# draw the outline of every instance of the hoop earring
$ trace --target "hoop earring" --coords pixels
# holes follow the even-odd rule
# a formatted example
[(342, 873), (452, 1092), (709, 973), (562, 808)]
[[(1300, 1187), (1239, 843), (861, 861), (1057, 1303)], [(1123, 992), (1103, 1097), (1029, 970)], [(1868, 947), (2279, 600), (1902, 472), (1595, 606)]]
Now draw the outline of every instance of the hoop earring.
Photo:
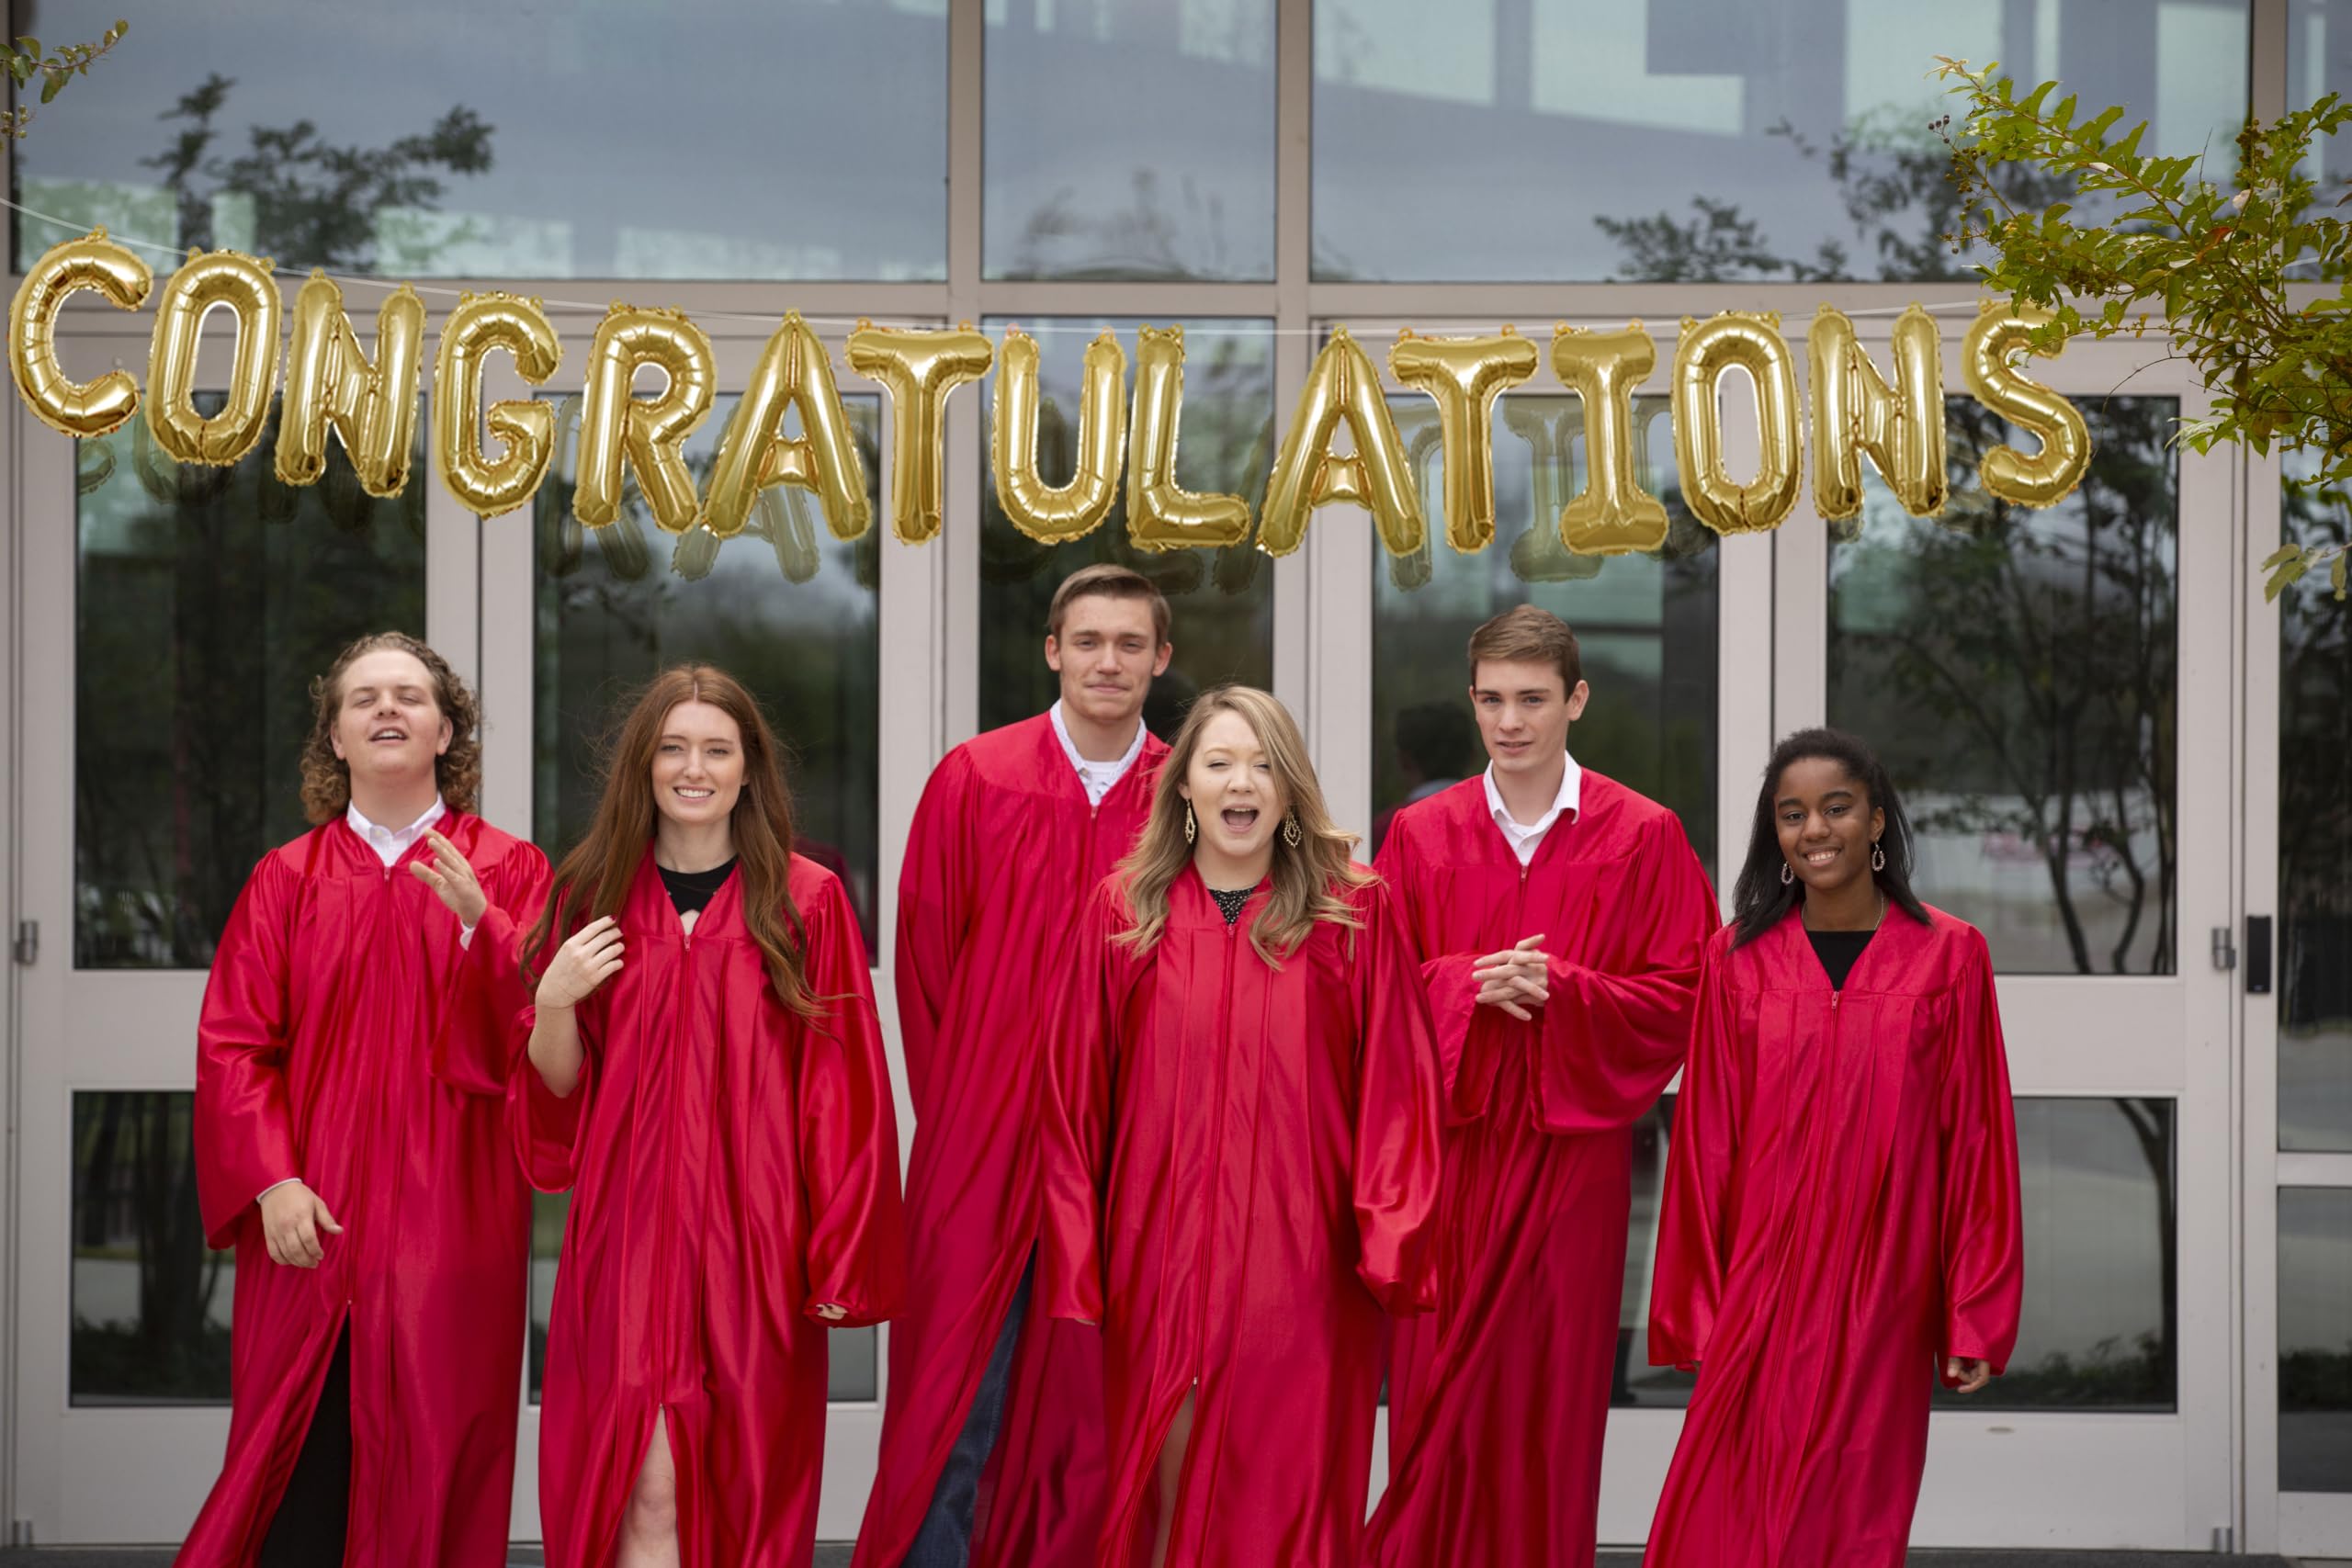
[(1184, 837), (1188, 845), (1193, 844), (1196, 839), (1197, 828), (1193, 808), (1191, 802), (1187, 800), (1185, 808)]
[(1295, 850), (1301, 842), (1303, 832), (1294, 808), (1287, 812), (1282, 832), (1282, 837), (1286, 846)]
[(1789, 863), (1784, 861), (1780, 873), (1780, 879), (1783, 886), (1792, 885), (1795, 879), (1792, 868)]
[(1873, 872), (1883, 871), (1886, 864), (1886, 857), (1883, 847), (1874, 840), (1871, 862), (1871, 866)]

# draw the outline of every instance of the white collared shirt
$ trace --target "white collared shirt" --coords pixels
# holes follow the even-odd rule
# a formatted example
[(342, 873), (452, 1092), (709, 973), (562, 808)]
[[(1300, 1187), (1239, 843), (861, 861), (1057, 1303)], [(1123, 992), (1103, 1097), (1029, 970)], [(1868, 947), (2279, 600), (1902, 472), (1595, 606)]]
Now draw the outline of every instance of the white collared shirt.
[(1136, 761), (1143, 748), (1146, 730), (1138, 718), (1134, 738), (1125, 754), (1114, 761), (1096, 761), (1081, 757), (1064, 718), (1062, 704), (1058, 699), (1049, 711), (1053, 728), (1092, 806), (1097, 807)]
[(371, 848), (387, 869), (393, 867), (446, 810), (445, 804), (437, 795), (424, 815), (404, 828), (391, 829), (374, 823), (353, 804), (347, 806), (345, 820), (351, 830)]
[(1581, 768), (1572, 755), (1566, 755), (1561, 787), (1551, 807), (1533, 824), (1521, 824), (1511, 817), (1498, 788), (1492, 762), (1482, 775), (1488, 809), (1522, 867), (1529, 864), (1547, 832), (1564, 815), (1572, 822), (1579, 812)]

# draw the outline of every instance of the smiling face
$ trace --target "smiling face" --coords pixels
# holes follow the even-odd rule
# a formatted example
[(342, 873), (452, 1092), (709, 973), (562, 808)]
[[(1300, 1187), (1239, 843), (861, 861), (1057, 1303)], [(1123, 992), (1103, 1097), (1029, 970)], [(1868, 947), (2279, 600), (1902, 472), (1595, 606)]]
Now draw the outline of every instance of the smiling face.
[(438, 705), (433, 676), (422, 661), (410, 653), (386, 648), (361, 656), (344, 671), (331, 738), (334, 752), (349, 767), (356, 789), (397, 790), (432, 777), (436, 759), (450, 747), (454, 728)]
[(674, 705), (664, 717), (650, 767), (656, 808), (662, 816), (682, 826), (699, 827), (729, 819), (741, 794), (746, 769), (740, 725), (722, 707), (690, 700)]
[(1166, 670), (1173, 649), (1157, 637), (1151, 603), (1144, 599), (1095, 593), (1080, 596), (1066, 605), (1060, 634), (1047, 636), (1046, 649), (1048, 665), (1059, 677), (1064, 707), (1096, 724), (1117, 728), (1138, 718), (1152, 679)]
[(1217, 712), (1204, 724), (1178, 793), (1193, 806), (1204, 846), (1237, 861), (1250, 861), (1266, 851), (1290, 804), (1251, 724), (1238, 712), (1227, 709)]
[(1560, 764), (1570, 724), (1580, 716), (1589, 695), (1588, 684), (1580, 680), (1572, 692), (1565, 689), (1561, 669), (1550, 663), (1481, 660), (1475, 669), (1471, 694), (1482, 739), (1498, 774), (1544, 774)]
[(1790, 763), (1782, 772), (1774, 790), (1774, 815), (1780, 848), (1786, 861), (1809, 891), (1833, 895), (1871, 875), (1871, 847), (1884, 829), (1884, 812), (1871, 804), (1862, 784), (1852, 777), (1839, 761), (1826, 758), (1803, 758)]

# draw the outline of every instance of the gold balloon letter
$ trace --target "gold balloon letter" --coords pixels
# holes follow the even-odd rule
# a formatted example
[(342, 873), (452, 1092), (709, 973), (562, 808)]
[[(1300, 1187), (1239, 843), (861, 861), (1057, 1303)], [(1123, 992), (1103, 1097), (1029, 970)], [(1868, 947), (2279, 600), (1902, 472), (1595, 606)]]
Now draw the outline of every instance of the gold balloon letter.
[(275, 463), (276, 477), (286, 486), (314, 484), (324, 471), (327, 429), (331, 423), (349, 453), (361, 486), (370, 496), (395, 497), (406, 486), (414, 425), (425, 308), (405, 282), (379, 308), (377, 333), (378, 359), (371, 365), (345, 311), (341, 289), (316, 269), (297, 295)]
[[(232, 252), (192, 253), (160, 292), (153, 340), (147, 414), (157, 446), (175, 462), (225, 467), (240, 462), (262, 436), (277, 378), (281, 300), (267, 263)], [(225, 407), (209, 421), (197, 412), (192, 395), (202, 319), (216, 305), (226, 306), (235, 318), (237, 336)]]
[(852, 370), (883, 385), (891, 399), (894, 423), (890, 505), (893, 534), (905, 545), (923, 544), (939, 533), (944, 510), (943, 474), (944, 405), (949, 391), (985, 374), (993, 359), (989, 341), (965, 323), (954, 330), (882, 329), (861, 323), (847, 340), (847, 360)]
[[(1993, 447), (1980, 459), (1979, 473), (1986, 491), (2006, 502), (2035, 508), (2053, 506), (2079, 484), (2091, 458), (2091, 440), (2084, 419), (2066, 399), (2021, 375), (2009, 362), (2034, 328), (2050, 318), (2046, 311), (2009, 315), (1999, 302), (1987, 300), (1965, 336), (1963, 367), (1968, 389), (1987, 409), (2040, 437), (2043, 449), (2031, 458), (2006, 444)], [(2056, 358), (2060, 351), (2053, 348), (2045, 356)]]
[(1555, 374), (1581, 399), (1587, 479), (1578, 492), (1562, 507), (1558, 525), (1563, 544), (1579, 554), (1610, 554), (1656, 550), (1668, 537), (1668, 517), (1661, 501), (1642, 489), (1632, 447), (1632, 395), (1655, 367), (1655, 344), (1638, 321), (1619, 332), (1591, 332), (1561, 324), (1555, 330), (1552, 348)]
[[(715, 360), (708, 336), (679, 311), (613, 305), (592, 342), (574, 499), (574, 513), (588, 528), (605, 528), (619, 517), (624, 464), (634, 467), (649, 509), (660, 527), (674, 535), (685, 532), (700, 519), (696, 486), (680, 451), (683, 443), (708, 414), (714, 397)], [(648, 364), (662, 368), (670, 381), (659, 396), (641, 400), (631, 395), (636, 370)]]
[(153, 281), (151, 269), (136, 254), (108, 240), (101, 228), (85, 238), (54, 245), (25, 277), (11, 304), (10, 366), (20, 397), (36, 416), (59, 432), (76, 436), (99, 436), (119, 426), (139, 406), (138, 384), (130, 374), (118, 368), (85, 384), (68, 379), (55, 354), (55, 321), (67, 297), (82, 289), (98, 292), (118, 309), (135, 310), (144, 302)]
[[(1686, 504), (1698, 520), (1722, 534), (1770, 530), (1783, 522), (1798, 500), (1800, 440), (1797, 395), (1792, 357), (1778, 331), (1778, 313), (1756, 314), (1726, 310), (1701, 324), (1686, 320), (1676, 355), (1672, 382), (1672, 411), (1679, 483)], [(1759, 468), (1756, 479), (1745, 487), (1734, 484), (1724, 469), (1718, 385), (1723, 373), (1735, 366), (1747, 371), (1755, 384), (1759, 428)]]
[[(528, 385), (541, 385), (552, 376), (560, 360), (560, 343), (537, 303), (503, 293), (466, 295), (445, 324), (440, 339), (430, 412), (433, 447), (444, 486), (478, 518), (494, 516), (526, 503), (542, 480), (554, 452), (555, 414), (548, 406), (532, 400), (503, 400), (481, 412), (486, 355), (501, 349), (514, 355), (518, 374)], [(504, 446), (504, 454), (493, 463), (482, 456), (481, 423)]]
[[(842, 541), (858, 538), (870, 529), (872, 518), (862, 459), (822, 343), (797, 311), (791, 311), (771, 339), (720, 440), (711, 476), (706, 519), (709, 531), (722, 540), (741, 532), (767, 487), (787, 484), (802, 486), (820, 498), (831, 532)], [(781, 430), (787, 411), (797, 408), (804, 435), (786, 439)]]
[[(1412, 473), (1374, 365), (1345, 328), (1339, 328), (1317, 358), (1270, 475), (1259, 535), (1261, 547), (1272, 556), (1285, 556), (1299, 547), (1313, 508), (1331, 502), (1351, 502), (1370, 510), (1391, 556), (1408, 556), (1425, 543), (1427, 530)], [(1344, 422), (1356, 447), (1353, 457), (1331, 455), (1331, 437)]]
[(1437, 402), (1443, 453), (1443, 493), (1448, 543), (1456, 552), (1474, 553), (1491, 543), (1495, 531), (1492, 455), (1494, 402), (1503, 389), (1529, 379), (1540, 365), (1536, 346), (1507, 326), (1501, 335), (1459, 338), (1404, 336), (1390, 349), (1389, 367), (1398, 382), (1425, 391)]
[(1139, 330), (1136, 389), (1130, 415), (1127, 519), (1130, 542), (1141, 548), (1158, 550), (1236, 545), (1248, 538), (1250, 518), (1249, 503), (1241, 496), (1185, 491), (1176, 482), (1175, 472), (1185, 355), (1182, 326), (1159, 330), (1147, 324)]
[(1048, 487), (1038, 471), (1036, 444), (1040, 394), (1038, 385), (1039, 347), (1035, 339), (1014, 328), (1007, 332), (999, 358), (993, 417), (992, 468), (1001, 512), (1023, 533), (1042, 543), (1054, 544), (1084, 536), (1103, 523), (1115, 502), (1126, 448), (1125, 355), (1115, 337), (1106, 329), (1086, 349), (1077, 434), (1078, 454), (1074, 477), (1062, 488)]
[(1947, 499), (1946, 445), (1939, 327), (1932, 316), (1915, 303), (1897, 319), (1891, 333), (1896, 376), (1891, 388), (1859, 344), (1850, 320), (1828, 305), (1822, 306), (1808, 334), (1809, 374), (1813, 394), (1814, 494), (1816, 513), (1826, 522), (1855, 517), (1861, 506), (1860, 459), (1868, 456), (1910, 515), (1933, 516), (1941, 511)]

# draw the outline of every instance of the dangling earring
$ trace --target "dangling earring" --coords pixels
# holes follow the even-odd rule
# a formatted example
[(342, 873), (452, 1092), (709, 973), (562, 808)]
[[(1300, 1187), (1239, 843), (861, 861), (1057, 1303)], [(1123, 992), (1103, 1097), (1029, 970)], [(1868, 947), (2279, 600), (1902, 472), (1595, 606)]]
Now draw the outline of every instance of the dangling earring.
[(1792, 867), (1784, 861), (1780, 873), (1780, 880), (1783, 886), (1792, 885), (1795, 880)]
[(1193, 844), (1196, 839), (1197, 828), (1193, 805), (1187, 800), (1185, 807), (1184, 837), (1188, 845)]
[(1287, 812), (1282, 832), (1283, 842), (1292, 849), (1296, 849), (1301, 842), (1303, 832), (1294, 807)]
[(1886, 864), (1886, 857), (1883, 847), (1874, 840), (1871, 862), (1871, 866), (1873, 872), (1883, 871)]

